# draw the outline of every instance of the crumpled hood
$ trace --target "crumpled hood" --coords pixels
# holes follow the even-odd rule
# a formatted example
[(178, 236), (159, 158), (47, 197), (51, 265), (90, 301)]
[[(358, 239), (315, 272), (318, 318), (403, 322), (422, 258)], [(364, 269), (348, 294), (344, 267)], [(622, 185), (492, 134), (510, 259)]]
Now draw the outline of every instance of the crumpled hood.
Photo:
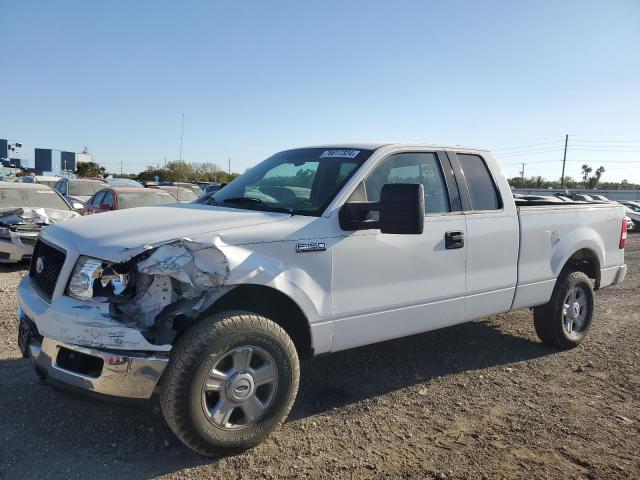
[(62, 247), (71, 246), (82, 254), (95, 256), (105, 260), (121, 261), (149, 246), (181, 238), (190, 238), (194, 236), (242, 227), (255, 226), (290, 218), (289, 214), (217, 207), (195, 204), (170, 204), (121, 210), (97, 215), (85, 216), (69, 222), (47, 228), (42, 235), (44, 239)]
[(7, 226), (18, 225), (48, 225), (67, 220), (79, 216), (77, 212), (72, 211), (47, 208), (36, 208), (24, 207), (22, 208), (11, 207), (7, 208), (0, 208), (0, 223)]

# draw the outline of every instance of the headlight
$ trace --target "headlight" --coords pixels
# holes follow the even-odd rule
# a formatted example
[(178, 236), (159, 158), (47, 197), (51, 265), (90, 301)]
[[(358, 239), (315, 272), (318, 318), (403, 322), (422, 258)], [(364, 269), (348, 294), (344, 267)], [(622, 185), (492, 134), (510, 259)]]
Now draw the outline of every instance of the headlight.
[(85, 256), (81, 256), (76, 263), (67, 287), (67, 294), (75, 298), (86, 300), (91, 299), (103, 301), (120, 297), (126, 297), (125, 292), (129, 286), (131, 273), (127, 269), (126, 265), (119, 265), (111, 264), (95, 258)]

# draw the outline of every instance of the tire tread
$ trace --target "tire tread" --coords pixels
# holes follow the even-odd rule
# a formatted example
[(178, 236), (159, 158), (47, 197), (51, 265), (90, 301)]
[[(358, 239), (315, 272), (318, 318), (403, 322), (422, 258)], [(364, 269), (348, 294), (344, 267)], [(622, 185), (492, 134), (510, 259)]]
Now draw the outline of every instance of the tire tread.
[[(294, 344), (288, 334), (276, 323), (264, 317), (245, 311), (230, 311), (218, 313), (205, 318), (195, 325), (181, 337), (173, 349), (170, 363), (166, 370), (161, 384), (160, 403), (164, 418), (170, 428), (185, 445), (203, 455), (212, 456), (220, 452), (220, 447), (214, 446), (203, 439), (194, 427), (190, 417), (188, 399), (191, 386), (189, 371), (212, 342), (212, 336), (222, 340), (227, 336), (240, 332), (261, 330), (265, 331), (280, 341), (293, 359), (291, 367), (294, 384), (292, 389), (293, 397), (297, 393), (299, 378), (299, 363)], [(278, 419), (271, 430), (276, 430), (285, 420), (291, 407), (290, 405)], [(255, 443), (264, 439), (260, 436)]]
[(581, 271), (569, 271), (561, 274), (556, 284), (550, 301), (546, 304), (534, 308), (533, 312), (534, 326), (537, 334), (541, 341), (548, 345), (564, 349), (572, 348), (578, 345), (582, 339), (575, 341), (567, 338), (562, 329), (562, 309), (565, 298), (565, 293), (571, 285), (580, 282), (586, 282), (591, 288), (591, 284), (587, 275)]

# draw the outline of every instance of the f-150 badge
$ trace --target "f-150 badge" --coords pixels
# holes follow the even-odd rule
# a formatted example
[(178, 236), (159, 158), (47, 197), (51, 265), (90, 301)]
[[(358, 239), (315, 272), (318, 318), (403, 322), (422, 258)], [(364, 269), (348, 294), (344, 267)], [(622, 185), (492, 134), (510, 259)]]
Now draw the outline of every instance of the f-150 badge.
[(307, 242), (303, 243), (298, 243), (295, 250), (299, 253), (311, 252), (322, 251), (326, 251), (326, 244), (323, 242)]

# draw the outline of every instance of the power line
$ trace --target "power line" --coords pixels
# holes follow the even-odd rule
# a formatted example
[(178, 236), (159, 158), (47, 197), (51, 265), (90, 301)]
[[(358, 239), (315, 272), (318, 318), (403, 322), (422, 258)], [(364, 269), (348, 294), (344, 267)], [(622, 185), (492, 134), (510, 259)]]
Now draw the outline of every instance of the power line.
[(494, 148), (493, 151), (512, 150), (517, 149), (521, 149), (527, 147), (533, 147), (543, 145), (547, 145), (552, 144), (559, 143), (563, 140), (553, 140), (555, 141), (544, 142), (531, 144), (517, 145), (518, 146), (502, 147)]
[(579, 141), (584, 142), (594, 142), (598, 143), (602, 142), (619, 143), (631, 142), (635, 143), (639, 143), (640, 139), (622, 139), (619, 137), (614, 137), (598, 136), (594, 137), (579, 135), (572, 135), (572, 137), (576, 137)]
[[(553, 160), (547, 160), (531, 161), (532, 164), (535, 165), (543, 163), (558, 163), (562, 161), (561, 159), (555, 159)], [(502, 166), (508, 166), (521, 165), (521, 162), (503, 164), (499, 162), (498, 163)]]
[(544, 149), (534, 150), (515, 152), (511, 152), (507, 154), (499, 154), (495, 156), (498, 158), (505, 158), (530, 155), (541, 153), (545, 153), (558, 151), (562, 151), (564, 149), (561, 147), (550, 148)]
[(640, 152), (640, 149), (635, 148), (629, 149), (630, 147), (624, 147), (628, 149), (625, 150), (621, 150), (602, 148), (573, 148), (573, 145), (571, 150), (582, 151), (604, 152), (613, 153), (636, 153)]
[[(640, 162), (634, 161), (599, 160), (589, 159), (567, 159), (566, 162), (570, 162), (574, 163), (579, 162), (583, 162), (600, 163), (607, 164), (611, 163), (618, 164), (639, 164)], [(560, 159), (556, 159), (552, 160), (545, 160), (531, 161), (526, 164), (530, 165), (535, 165), (547, 163), (559, 163), (563, 161)], [(504, 167), (509, 166), (521, 165), (521, 162), (509, 163), (502, 163), (498, 161), (499, 164)]]

